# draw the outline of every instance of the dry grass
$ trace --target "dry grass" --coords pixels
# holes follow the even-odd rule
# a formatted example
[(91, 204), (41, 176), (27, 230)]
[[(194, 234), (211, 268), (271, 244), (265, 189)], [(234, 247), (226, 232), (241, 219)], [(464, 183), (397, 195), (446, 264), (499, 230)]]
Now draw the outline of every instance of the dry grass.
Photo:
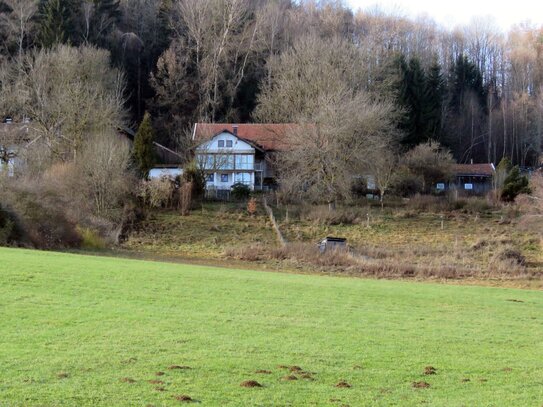
[[(440, 257), (427, 256), (427, 261), (422, 262), (421, 257), (427, 253), (415, 252), (410, 254), (402, 251), (393, 251), (386, 253), (382, 251), (372, 250), (361, 251), (355, 250), (344, 251), (336, 250), (320, 253), (316, 246), (308, 243), (293, 243), (281, 248), (270, 248), (259, 245), (254, 245), (228, 250), (226, 254), (229, 258), (245, 261), (258, 262), (279, 262), (290, 269), (309, 269), (320, 272), (356, 276), (368, 276), (380, 278), (410, 278), (443, 279), (480, 278), (488, 277), (514, 279), (520, 278), (524, 279), (536, 277), (539, 271), (534, 270), (528, 270), (525, 265), (525, 259), (519, 251), (509, 248), (500, 249), (492, 258), (486, 267), (470, 264), (452, 253), (442, 253)], [(369, 254), (375, 254), (380, 257), (370, 257)]]
[[(348, 219), (341, 222), (333, 221), (335, 215), (328, 215), (328, 208), (314, 208), (306, 213), (298, 208), (290, 207), (288, 222), (284, 208), (277, 212), (281, 230), (290, 244), (283, 249), (279, 245), (267, 218), (262, 212), (252, 216), (247, 215), (246, 205), (212, 204), (183, 218), (174, 212), (157, 211), (130, 236), (124, 247), (131, 250), (175, 257), (231, 262), (238, 259), (238, 265), (248, 262), (276, 269), (391, 278), (473, 279), (502, 280), (538, 279), (543, 266), (539, 234), (517, 230), (517, 220), (504, 211), (468, 213), (464, 211), (451, 211), (443, 213), (418, 213), (412, 209), (406, 208), (383, 211), (366, 207), (341, 209), (336, 219)], [(315, 244), (324, 236), (346, 237), (351, 248), (348, 253), (336, 252), (320, 255)], [(350, 223), (349, 219), (357, 219), (363, 213), (370, 214), (364, 220)]]

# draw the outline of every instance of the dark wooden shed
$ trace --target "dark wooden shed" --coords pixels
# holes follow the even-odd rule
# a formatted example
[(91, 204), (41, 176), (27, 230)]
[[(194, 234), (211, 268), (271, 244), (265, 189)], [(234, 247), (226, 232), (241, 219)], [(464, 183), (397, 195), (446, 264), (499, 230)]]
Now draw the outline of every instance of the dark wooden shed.
[(318, 245), (319, 249), (320, 252), (323, 253), (330, 250), (346, 250), (347, 248), (347, 239), (343, 238), (333, 237), (326, 237), (320, 241)]

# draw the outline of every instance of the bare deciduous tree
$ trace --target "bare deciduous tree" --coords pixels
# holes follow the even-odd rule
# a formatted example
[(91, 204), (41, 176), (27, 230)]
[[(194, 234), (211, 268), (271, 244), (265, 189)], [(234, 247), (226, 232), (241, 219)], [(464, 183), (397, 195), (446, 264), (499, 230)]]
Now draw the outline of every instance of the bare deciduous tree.
[[(180, 37), (186, 37), (187, 53), (193, 48), (195, 56), (195, 68), (197, 72), (197, 80), (199, 84), (199, 117), (212, 121), (216, 119), (220, 110), (225, 110), (227, 117), (232, 106), (238, 90), (245, 76), (250, 57), (255, 51), (258, 28), (257, 21), (251, 17), (252, 5), (248, 0), (176, 0), (174, 7), (173, 27)], [(224, 100), (228, 100), (228, 104), (224, 105)]]
[(117, 129), (123, 125), (125, 114), (123, 105), (124, 101), (124, 77), (120, 71), (109, 67), (109, 52), (91, 47), (74, 48), (67, 46), (60, 46), (51, 50), (36, 51), (24, 56), (9, 67), (8, 80), (0, 85), (0, 105), (4, 112), (12, 112), (20, 117), (29, 117), (33, 120), (29, 126), (45, 148), (57, 159), (70, 160), (75, 159), (83, 144), (85, 138), (95, 133)]
[(0, 13), (0, 31), (4, 31), (7, 38), (7, 43), (4, 48), (9, 49), (11, 48), (13, 43), (15, 45), (19, 56), (23, 55), (26, 43), (35, 23), (33, 19), (38, 10), (38, 0), (2, 0), (12, 12)]

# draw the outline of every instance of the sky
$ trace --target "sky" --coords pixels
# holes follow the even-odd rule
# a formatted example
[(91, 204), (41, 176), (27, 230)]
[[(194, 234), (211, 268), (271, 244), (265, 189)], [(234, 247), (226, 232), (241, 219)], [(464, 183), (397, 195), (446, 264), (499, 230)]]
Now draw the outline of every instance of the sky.
[(539, 25), (543, 25), (543, 2), (539, 0), (422, 0), (346, 0), (355, 10), (359, 8), (365, 9), (377, 5), (386, 10), (398, 10), (403, 15), (415, 17), (422, 14), (428, 15), (438, 22), (449, 28), (469, 23), (475, 17), (484, 17), (491, 16), (495, 21), (497, 26), (506, 31), (510, 29), (512, 25), (527, 21)]

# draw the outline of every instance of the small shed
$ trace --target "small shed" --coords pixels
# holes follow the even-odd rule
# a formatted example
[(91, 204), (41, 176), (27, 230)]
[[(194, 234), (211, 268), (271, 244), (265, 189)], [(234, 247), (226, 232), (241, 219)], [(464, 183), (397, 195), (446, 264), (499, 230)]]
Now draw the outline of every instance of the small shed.
[(330, 250), (346, 250), (347, 248), (347, 239), (343, 238), (335, 237), (326, 237), (320, 241), (318, 245), (319, 249), (320, 252), (323, 253)]
[(453, 169), (454, 169), (455, 180), (451, 187), (456, 190), (461, 192), (465, 195), (483, 195), (492, 189), (492, 181), (495, 170), (493, 163), (483, 163), (481, 164), (456, 164)]

